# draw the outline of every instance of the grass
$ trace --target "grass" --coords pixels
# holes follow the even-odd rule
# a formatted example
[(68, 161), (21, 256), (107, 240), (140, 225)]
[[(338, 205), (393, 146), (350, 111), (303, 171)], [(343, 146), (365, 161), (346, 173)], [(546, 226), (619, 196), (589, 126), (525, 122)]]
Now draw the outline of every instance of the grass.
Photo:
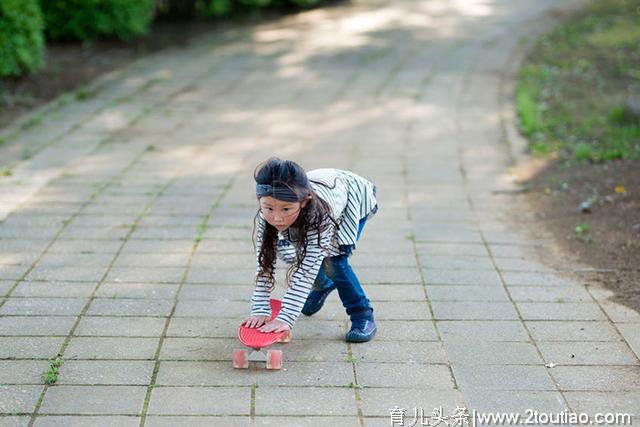
[(58, 376), (58, 369), (64, 362), (62, 358), (58, 356), (54, 359), (50, 360), (48, 371), (43, 375), (43, 379), (45, 383), (51, 385), (56, 383)]
[(520, 72), (516, 93), (516, 102), (521, 132), (529, 139), (531, 152), (537, 156), (556, 156), (562, 159), (580, 161), (605, 161), (617, 159), (640, 159), (640, 113), (630, 109), (629, 96), (640, 97), (640, 0), (597, 0), (554, 30), (537, 41)]

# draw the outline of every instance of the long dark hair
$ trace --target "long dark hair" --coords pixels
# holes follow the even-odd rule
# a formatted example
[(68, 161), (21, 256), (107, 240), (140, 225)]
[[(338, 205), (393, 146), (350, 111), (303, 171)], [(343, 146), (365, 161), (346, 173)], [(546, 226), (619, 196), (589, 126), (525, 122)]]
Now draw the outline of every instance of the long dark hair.
[[(331, 209), (327, 202), (317, 196), (312, 187), (304, 169), (293, 161), (272, 157), (259, 165), (254, 172), (254, 178), (257, 184), (263, 184), (285, 186), (295, 193), (299, 202), (311, 196), (306, 206), (302, 208), (296, 220), (289, 228), (289, 235), (296, 235), (295, 240), (291, 240), (296, 250), (296, 261), (287, 271), (287, 283), (291, 284), (291, 277), (294, 271), (302, 267), (302, 262), (307, 253), (307, 234), (309, 230), (316, 229), (318, 236), (318, 245), (320, 245), (320, 235), (328, 225), (327, 219), (331, 220), (337, 227), (337, 221), (331, 216)], [(260, 253), (258, 255), (258, 263), (260, 267), (259, 276), (266, 277), (272, 289), (275, 284), (274, 276), (278, 235), (277, 229), (266, 221), (262, 238)], [(254, 249), (257, 248), (257, 240), (256, 227), (259, 220), (260, 208), (254, 218), (254, 228), (253, 232), (254, 244)], [(330, 188), (324, 183), (312, 181)]]

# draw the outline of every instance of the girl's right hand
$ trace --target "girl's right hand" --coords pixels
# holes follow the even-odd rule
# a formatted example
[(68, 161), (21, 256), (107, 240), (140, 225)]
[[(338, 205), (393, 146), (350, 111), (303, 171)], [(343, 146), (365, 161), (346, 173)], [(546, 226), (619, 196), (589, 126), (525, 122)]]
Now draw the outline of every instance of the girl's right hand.
[(242, 323), (241, 325), (244, 325), (250, 328), (256, 328), (260, 327), (264, 324), (269, 321), (270, 317), (270, 316), (259, 315), (257, 316), (250, 316), (245, 319)]

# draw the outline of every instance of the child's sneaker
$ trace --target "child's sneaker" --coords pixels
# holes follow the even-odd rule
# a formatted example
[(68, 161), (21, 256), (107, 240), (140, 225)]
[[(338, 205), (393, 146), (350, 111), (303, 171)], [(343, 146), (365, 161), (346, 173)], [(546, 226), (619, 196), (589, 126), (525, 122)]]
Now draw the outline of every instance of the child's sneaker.
[(346, 342), (366, 342), (371, 340), (375, 335), (377, 328), (374, 320), (372, 319), (357, 319), (352, 321), (352, 325), (350, 331), (346, 335)]
[(333, 284), (322, 291), (318, 291), (312, 290), (309, 295), (302, 310), (302, 313), (308, 316), (310, 316), (314, 314), (320, 310), (329, 294), (335, 289), (337, 285)]

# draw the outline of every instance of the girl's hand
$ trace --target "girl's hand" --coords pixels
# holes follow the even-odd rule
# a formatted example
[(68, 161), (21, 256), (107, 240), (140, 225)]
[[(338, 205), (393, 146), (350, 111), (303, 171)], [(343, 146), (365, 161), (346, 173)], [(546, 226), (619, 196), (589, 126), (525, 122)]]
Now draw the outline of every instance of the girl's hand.
[(242, 323), (242, 325), (245, 325), (250, 328), (256, 328), (261, 326), (267, 322), (269, 321), (270, 316), (259, 315), (257, 316), (250, 316), (245, 319)]
[(285, 323), (277, 319), (273, 319), (273, 320), (267, 323), (262, 327), (259, 330), (266, 333), (269, 332), (273, 332), (290, 331), (291, 327)]

